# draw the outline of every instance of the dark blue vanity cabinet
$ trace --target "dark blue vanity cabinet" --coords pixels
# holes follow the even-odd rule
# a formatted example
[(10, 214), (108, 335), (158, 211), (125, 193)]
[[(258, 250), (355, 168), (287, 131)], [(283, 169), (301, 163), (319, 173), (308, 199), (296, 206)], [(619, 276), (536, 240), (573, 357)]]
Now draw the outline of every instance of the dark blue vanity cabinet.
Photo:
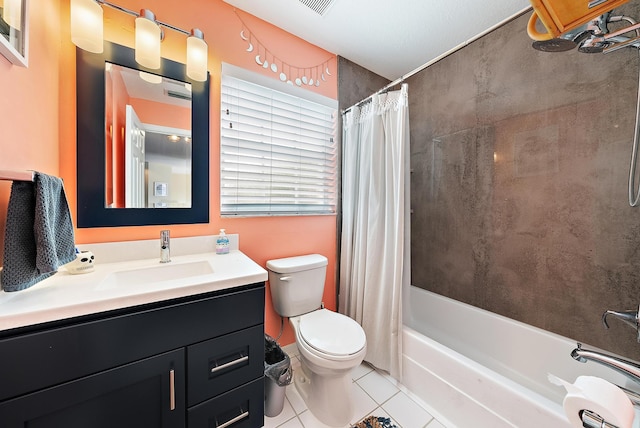
[(170, 427), (207, 428), (217, 427), (252, 428), (263, 426), (264, 295), (264, 283), (259, 283), (226, 290), (7, 331), (0, 332), (0, 426), (4, 428), (112, 428)]

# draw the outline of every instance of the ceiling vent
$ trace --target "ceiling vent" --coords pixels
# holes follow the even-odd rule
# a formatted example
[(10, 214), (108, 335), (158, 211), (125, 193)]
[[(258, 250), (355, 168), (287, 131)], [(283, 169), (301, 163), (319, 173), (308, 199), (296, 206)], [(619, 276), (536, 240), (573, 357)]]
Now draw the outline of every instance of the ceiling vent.
[(298, 0), (303, 4), (315, 12), (322, 16), (327, 12), (330, 7), (336, 0)]
[(179, 92), (171, 90), (166, 90), (165, 92), (167, 96), (180, 99), (187, 100), (191, 100), (192, 98), (190, 94), (186, 94)]

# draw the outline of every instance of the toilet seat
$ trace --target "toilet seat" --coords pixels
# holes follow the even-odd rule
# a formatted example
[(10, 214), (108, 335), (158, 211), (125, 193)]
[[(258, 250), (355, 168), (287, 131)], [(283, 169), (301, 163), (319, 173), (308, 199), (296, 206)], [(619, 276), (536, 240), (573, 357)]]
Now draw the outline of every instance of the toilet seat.
[(311, 348), (316, 351), (321, 355), (336, 357), (344, 357), (358, 353), (366, 346), (366, 336), (361, 326), (354, 320), (344, 315), (325, 309), (320, 309), (304, 315), (300, 317), (299, 324), (300, 338)]

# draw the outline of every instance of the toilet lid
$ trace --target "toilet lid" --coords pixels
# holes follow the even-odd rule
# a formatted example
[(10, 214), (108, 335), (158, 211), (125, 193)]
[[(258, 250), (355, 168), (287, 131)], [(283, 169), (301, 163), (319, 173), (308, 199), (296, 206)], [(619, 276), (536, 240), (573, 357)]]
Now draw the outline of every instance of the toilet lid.
[(356, 321), (344, 315), (324, 309), (320, 309), (304, 315), (300, 318), (299, 327), (301, 336), (308, 345), (321, 352), (326, 354), (338, 356), (349, 355), (354, 354), (361, 350), (366, 344), (366, 337), (363, 329)]

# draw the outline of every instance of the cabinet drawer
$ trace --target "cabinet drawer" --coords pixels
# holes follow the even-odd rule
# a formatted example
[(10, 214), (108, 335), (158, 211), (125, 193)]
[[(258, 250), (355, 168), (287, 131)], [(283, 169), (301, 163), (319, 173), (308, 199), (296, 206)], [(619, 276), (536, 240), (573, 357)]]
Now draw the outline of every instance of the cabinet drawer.
[(59, 327), (45, 329), (0, 340), (0, 357), (8, 363), (0, 365), (0, 401), (138, 360), (263, 323), (264, 317), (264, 285), (257, 288), (204, 297), (195, 295), (193, 300), (174, 302), (161, 302), (158, 307), (135, 307), (124, 313), (113, 316), (106, 315), (100, 318)]
[(263, 378), (260, 378), (193, 407), (188, 410), (188, 428), (252, 428), (264, 426), (264, 385)]
[(197, 344), (188, 347), (187, 351), (188, 367), (188, 406), (194, 405), (264, 375), (264, 331), (263, 324), (243, 330), (222, 336)]

